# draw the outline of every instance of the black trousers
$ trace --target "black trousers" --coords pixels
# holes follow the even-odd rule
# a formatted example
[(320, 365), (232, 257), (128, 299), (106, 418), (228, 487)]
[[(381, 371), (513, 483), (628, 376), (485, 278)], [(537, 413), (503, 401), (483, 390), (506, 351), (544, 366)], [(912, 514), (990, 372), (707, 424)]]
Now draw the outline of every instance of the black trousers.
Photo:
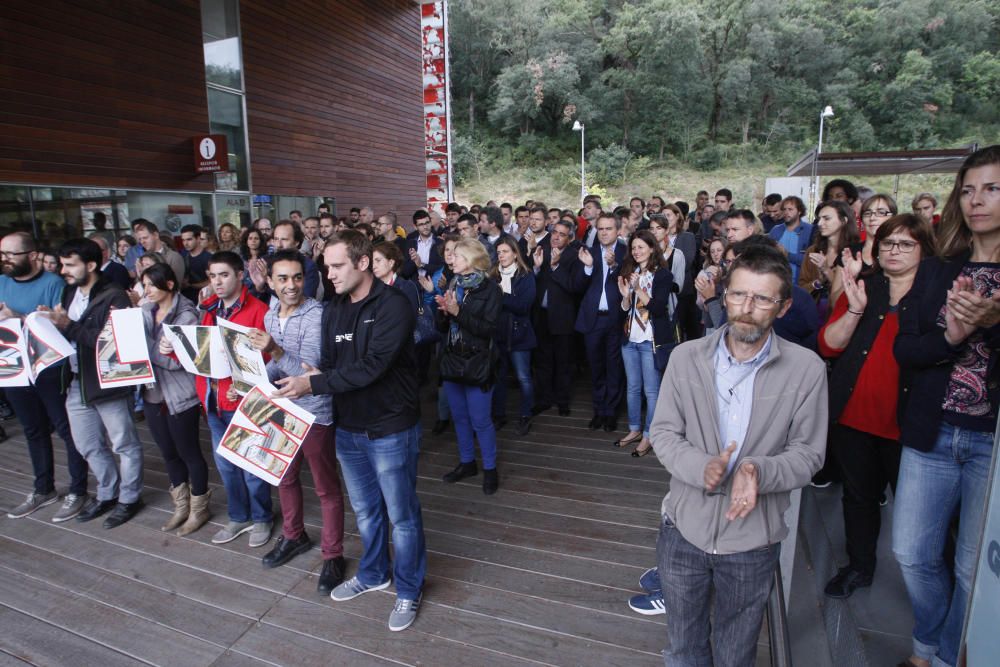
[(70, 479), (69, 492), (78, 495), (86, 494), (88, 477), (88, 464), (74, 445), (65, 405), (66, 398), (61, 385), (61, 367), (53, 367), (42, 372), (33, 386), (6, 388), (7, 399), (22, 425), (27, 442), (34, 475), (34, 489), (36, 493), (47, 494), (55, 490), (53, 446), (51, 434), (54, 429), (64, 442)]
[(200, 496), (206, 494), (208, 473), (207, 464), (201, 452), (199, 438), (200, 406), (196, 405), (175, 415), (169, 414), (165, 403), (151, 403), (145, 402), (144, 407), (146, 422), (163, 457), (171, 485), (176, 486), (189, 481), (192, 494)]
[(831, 433), (831, 450), (835, 466), (843, 479), (843, 511), (849, 567), (868, 576), (874, 575), (876, 565), (876, 552), (881, 523), (880, 499), (887, 484), (895, 491), (900, 464), (901, 446), (898, 442), (873, 435), (838, 424), (833, 427)]
[(536, 404), (546, 406), (555, 403), (560, 407), (569, 407), (573, 371), (572, 358), (573, 334), (552, 334), (549, 330), (546, 314), (537, 319), (535, 329), (537, 345), (534, 357), (536, 361)]

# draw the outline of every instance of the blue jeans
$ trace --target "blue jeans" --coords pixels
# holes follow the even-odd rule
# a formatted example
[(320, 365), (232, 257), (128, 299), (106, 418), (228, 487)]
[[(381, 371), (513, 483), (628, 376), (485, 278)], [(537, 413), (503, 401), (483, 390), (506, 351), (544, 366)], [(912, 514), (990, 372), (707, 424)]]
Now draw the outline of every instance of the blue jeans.
[(426, 552), (421, 509), (416, 490), (417, 467), (421, 430), (418, 424), (406, 430), (372, 440), (364, 433), (356, 433), (337, 428), (336, 433), (337, 455), (363, 546), (357, 577), (364, 585), (373, 586), (389, 579), (389, 523), (392, 523), (392, 541), (395, 559), (393, 570), (398, 598), (412, 600), (419, 598), (426, 572)]
[(210, 401), (210, 408), (206, 412), (213, 445), (213, 456), (226, 492), (229, 519), (234, 522), (243, 523), (251, 520), (256, 523), (264, 523), (273, 521), (271, 485), (258, 477), (242, 469), (217, 454), (217, 448), (234, 414), (234, 411), (221, 411), (221, 417), (214, 407), (214, 401)]
[(663, 592), (668, 640), (664, 655), (665, 667), (753, 667), (756, 662), (756, 649), (774, 573), (780, 554), (780, 543), (747, 552), (723, 555), (706, 553), (689, 543), (672, 523), (663, 519), (657, 546), (658, 570)]
[[(621, 347), (627, 383), (627, 409), (630, 431), (641, 431), (645, 437), (649, 437), (649, 430), (658, 395), (661, 376), (656, 367), (652, 341), (646, 341), (640, 343), (628, 342)], [(644, 393), (646, 401), (646, 419), (642, 421), (642, 399)]]
[(143, 484), (143, 447), (134, 424), (131, 397), (127, 396), (101, 401), (87, 405), (83, 404), (78, 379), (73, 379), (66, 397), (66, 412), (75, 446), (86, 461), (97, 480), (97, 500), (104, 501), (118, 499), (121, 503), (130, 504), (139, 500)]
[(443, 385), (447, 394), (457, 437), (461, 463), (475, 462), (475, 439), (478, 437), (482, 458), (483, 469), (496, 469), (496, 434), (491, 415), (493, 389), (485, 391), (479, 387), (460, 384), (446, 381)]
[(513, 368), (521, 390), (520, 417), (530, 417), (534, 401), (534, 387), (531, 370), (531, 350), (511, 351), (502, 350), (499, 355), (499, 361), (497, 375), (497, 382), (494, 388), (493, 399), (493, 415), (497, 417), (506, 417), (507, 374), (509, 367)]
[[(893, 524), (893, 551), (901, 569), (914, 614), (913, 651), (915, 656), (931, 661), (935, 667), (955, 665), (977, 552), (985, 502), (993, 442), (993, 433), (966, 430), (942, 423), (933, 449), (925, 453), (908, 447), (903, 448), (897, 486)], [(960, 505), (958, 538), (956, 546), (954, 581), (943, 556), (946, 538), (952, 517)]]

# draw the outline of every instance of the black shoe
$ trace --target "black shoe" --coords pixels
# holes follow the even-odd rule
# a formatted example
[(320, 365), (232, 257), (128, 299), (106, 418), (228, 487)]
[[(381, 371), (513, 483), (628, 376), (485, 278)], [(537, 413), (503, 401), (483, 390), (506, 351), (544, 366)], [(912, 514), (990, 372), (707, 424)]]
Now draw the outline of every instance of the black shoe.
[(531, 419), (532, 418), (525, 416), (521, 417), (517, 427), (517, 435), (522, 436), (527, 435), (530, 429)]
[(450, 423), (450, 420), (442, 420), (438, 419), (435, 423), (434, 427), (432, 429), (432, 435), (439, 435), (443, 433), (448, 427)]
[(459, 481), (464, 478), (474, 476), (478, 474), (478, 468), (476, 462), (473, 461), (468, 463), (460, 463), (450, 472), (445, 474), (442, 479), (447, 483), (454, 483)]
[(0, 420), (9, 420), (14, 418), (15, 414), (10, 404), (6, 401), (2, 401), (0, 404)]
[(92, 497), (87, 502), (76, 518), (77, 521), (82, 522), (90, 521), (104, 514), (117, 505), (117, 499), (113, 499), (105, 501), (100, 501)]
[(265, 569), (274, 568), (282, 565), (286, 563), (296, 556), (307, 552), (312, 548), (312, 543), (307, 533), (303, 532), (299, 538), (292, 540), (286, 538), (282, 535), (277, 539), (275, 547), (262, 558), (262, 564)]
[(618, 422), (617, 417), (613, 416), (609, 416), (604, 418), (603, 428), (605, 432), (614, 432), (618, 430)]
[(325, 560), (324, 561), (317, 585), (317, 590), (320, 594), (329, 595), (336, 586), (343, 582), (346, 568), (345, 559), (341, 556)]
[[(552, 405), (551, 403), (547, 404), (536, 404), (532, 409), (532, 416), (537, 416), (542, 413), (547, 411), (547, 410), (551, 409)], [(561, 414), (561, 408), (560, 411)]]
[(559, 416), (566, 417), (570, 416), (571, 412), (570, 408), (567, 406), (559, 406), (558, 411)]
[(489, 495), (493, 495), (498, 489), (498, 476), (496, 468), (492, 469), (483, 469), (483, 484), (482, 486), (484, 494)]
[(597, 430), (601, 428), (604, 423), (604, 417), (595, 414), (587, 425), (590, 430)]
[(499, 431), (506, 425), (507, 421), (506, 417), (497, 417), (493, 419), (495, 431)]
[(113, 529), (125, 523), (134, 517), (142, 508), (144, 504), (141, 498), (132, 503), (118, 503), (103, 523), (104, 529)]
[(854, 590), (858, 588), (871, 586), (872, 582), (872, 576), (863, 574), (849, 567), (840, 568), (837, 575), (832, 578), (827, 584), (824, 590), (825, 595), (832, 598), (843, 599), (850, 597)]

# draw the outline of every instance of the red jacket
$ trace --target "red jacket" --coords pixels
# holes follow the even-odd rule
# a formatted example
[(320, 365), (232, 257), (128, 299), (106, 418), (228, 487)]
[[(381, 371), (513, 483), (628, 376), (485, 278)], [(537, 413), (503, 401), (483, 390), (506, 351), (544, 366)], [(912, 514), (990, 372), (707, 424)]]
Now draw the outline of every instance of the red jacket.
[[(264, 317), (268, 309), (266, 304), (251, 295), (245, 284), (228, 321), (251, 328), (264, 329)], [(214, 295), (199, 305), (202, 314), (201, 325), (212, 326), (216, 325), (216, 312), (222, 305), (222, 301)], [(217, 381), (218, 385), (216, 400), (219, 411), (235, 411), (238, 405), (238, 401), (234, 402), (227, 399), (226, 394), (232, 382), (231, 378), (225, 378)], [(206, 412), (208, 411), (207, 397), (210, 379), (203, 376), (196, 376), (196, 389), (201, 403)], [(269, 355), (264, 355), (265, 362), (269, 359)]]

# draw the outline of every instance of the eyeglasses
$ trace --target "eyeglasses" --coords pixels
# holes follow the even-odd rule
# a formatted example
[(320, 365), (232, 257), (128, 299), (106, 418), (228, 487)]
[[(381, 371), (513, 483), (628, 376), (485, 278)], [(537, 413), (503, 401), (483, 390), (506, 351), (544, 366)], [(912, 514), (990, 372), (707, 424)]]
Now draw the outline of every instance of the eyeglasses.
[(879, 241), (879, 246), (880, 252), (887, 253), (891, 252), (896, 247), (900, 253), (910, 253), (917, 247), (918, 243), (914, 241), (906, 240), (897, 241), (887, 240)]
[(28, 254), (33, 251), (10, 252), (8, 251), (0, 251), (0, 257), (7, 258), (19, 256)]
[(892, 211), (885, 209), (872, 209), (862, 213), (862, 219), (869, 219), (876, 216), (881, 217), (888, 217), (892, 215)]
[(784, 300), (780, 298), (774, 298), (742, 291), (731, 291), (727, 289), (723, 291), (723, 296), (729, 304), (736, 306), (743, 306), (748, 298), (752, 299), (753, 308), (764, 311), (773, 309), (780, 305)]

